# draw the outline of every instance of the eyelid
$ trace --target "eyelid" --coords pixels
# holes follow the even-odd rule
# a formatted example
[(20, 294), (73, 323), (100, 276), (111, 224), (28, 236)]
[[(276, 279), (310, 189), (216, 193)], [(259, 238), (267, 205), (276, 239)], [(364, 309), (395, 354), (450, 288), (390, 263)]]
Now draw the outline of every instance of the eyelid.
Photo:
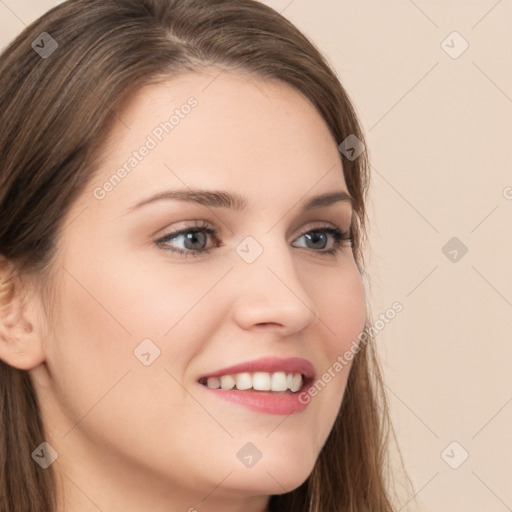
[[(157, 242), (162, 239), (170, 236), (171, 235), (177, 236), (183, 232), (191, 231), (195, 229), (202, 230), (210, 230), (214, 232), (215, 236), (222, 234), (222, 229), (215, 226), (204, 220), (193, 220), (189, 221), (183, 221), (183, 226), (178, 225), (161, 234), (158, 238)], [(298, 237), (302, 236), (310, 231), (330, 226), (343, 232), (347, 232), (351, 233), (352, 225), (350, 225), (345, 229), (340, 225), (327, 221), (318, 220), (316, 221), (311, 221), (302, 228), (292, 241), (295, 241)], [(198, 223), (196, 224), (185, 224), (188, 222)]]
[(312, 221), (308, 222), (304, 228), (300, 231), (298, 236), (301, 236), (308, 232), (313, 230), (327, 227), (331, 227), (339, 230), (343, 232), (347, 231), (350, 232), (352, 226), (350, 224), (346, 230), (343, 226), (329, 221), (323, 221), (319, 220), (317, 221)]
[[(219, 234), (221, 230), (208, 222), (204, 220), (188, 220), (180, 222), (177, 226), (173, 223), (172, 228), (167, 228), (159, 237), (160, 239), (168, 237), (170, 235), (176, 235), (182, 232), (186, 232), (191, 231), (195, 229), (200, 230), (212, 230)], [(193, 223), (195, 224), (188, 224)]]

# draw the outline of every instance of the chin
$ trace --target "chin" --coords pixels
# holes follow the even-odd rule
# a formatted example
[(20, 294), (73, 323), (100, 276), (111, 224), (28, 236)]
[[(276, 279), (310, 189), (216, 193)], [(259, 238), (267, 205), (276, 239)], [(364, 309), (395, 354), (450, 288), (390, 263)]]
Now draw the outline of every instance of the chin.
[(298, 487), (308, 478), (312, 471), (316, 460), (316, 456), (311, 456), (297, 447), (293, 453), (281, 450), (276, 450), (273, 454), (268, 453), (263, 457), (251, 468), (243, 469), (239, 468), (229, 477), (230, 485), (246, 492), (269, 495), (276, 494), (282, 494), (290, 492)]
[(263, 469), (255, 472), (254, 468), (251, 472), (236, 471), (225, 482), (228, 485), (230, 493), (240, 493), (240, 495), (276, 495), (288, 493), (299, 487), (308, 477), (311, 473), (312, 467), (304, 471), (297, 471), (296, 468), (293, 472), (283, 473), (277, 471), (267, 470)]

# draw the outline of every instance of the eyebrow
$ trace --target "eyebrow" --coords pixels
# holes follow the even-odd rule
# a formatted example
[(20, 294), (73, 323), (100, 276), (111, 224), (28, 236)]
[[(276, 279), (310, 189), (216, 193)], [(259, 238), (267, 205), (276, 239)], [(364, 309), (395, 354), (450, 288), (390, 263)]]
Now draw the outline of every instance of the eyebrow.
[[(143, 200), (128, 208), (126, 214), (152, 203), (165, 200), (176, 200), (197, 203), (208, 207), (232, 209), (238, 211), (246, 210), (248, 205), (247, 200), (239, 194), (220, 190), (189, 189), (187, 190), (173, 190), (161, 192)], [(354, 200), (346, 191), (338, 190), (303, 199), (299, 204), (301, 211), (304, 212), (317, 208), (326, 207), (338, 202), (347, 202), (353, 209), (354, 205)]]

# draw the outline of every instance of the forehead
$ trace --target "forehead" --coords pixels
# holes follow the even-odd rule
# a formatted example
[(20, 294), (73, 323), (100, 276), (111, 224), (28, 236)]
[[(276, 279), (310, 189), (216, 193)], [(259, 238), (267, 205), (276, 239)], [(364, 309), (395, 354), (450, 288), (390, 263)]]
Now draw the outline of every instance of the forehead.
[(119, 120), (107, 140), (93, 188), (111, 181), (106, 199), (115, 197), (125, 207), (134, 200), (163, 187), (228, 188), (271, 201), (278, 197), (304, 196), (308, 191), (321, 192), (327, 189), (346, 189), (337, 145), (323, 119), (310, 102), (290, 85), (276, 80), (269, 81), (253, 75), (243, 75), (208, 67), (199, 73), (188, 73), (145, 87), (131, 96), (120, 113)]

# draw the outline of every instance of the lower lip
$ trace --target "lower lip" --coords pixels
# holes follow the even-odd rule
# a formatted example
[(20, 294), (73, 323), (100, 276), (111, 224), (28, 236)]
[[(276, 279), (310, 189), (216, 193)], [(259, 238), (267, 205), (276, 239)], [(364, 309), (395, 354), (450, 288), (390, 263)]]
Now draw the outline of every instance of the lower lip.
[(230, 390), (215, 389), (199, 384), (205, 390), (214, 394), (220, 398), (237, 404), (251, 410), (262, 413), (278, 415), (288, 415), (301, 412), (306, 408), (309, 402), (304, 404), (300, 402), (298, 398), (304, 387), (299, 392), (293, 393), (247, 390), (243, 391), (234, 389)]

